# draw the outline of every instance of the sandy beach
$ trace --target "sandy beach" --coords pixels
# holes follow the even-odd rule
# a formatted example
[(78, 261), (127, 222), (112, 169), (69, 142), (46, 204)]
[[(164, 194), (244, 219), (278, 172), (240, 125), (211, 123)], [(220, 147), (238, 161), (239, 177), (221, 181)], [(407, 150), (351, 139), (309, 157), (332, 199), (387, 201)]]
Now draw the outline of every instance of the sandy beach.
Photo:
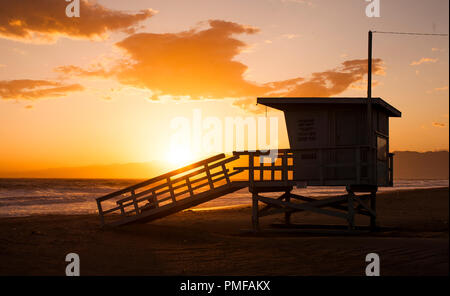
[[(259, 235), (252, 235), (241, 230), (250, 229), (251, 207), (216, 210), (196, 211), (188, 210), (148, 224), (127, 226), (114, 229), (101, 229), (97, 215), (48, 215), (0, 219), (0, 275), (65, 275), (65, 255), (72, 252), (80, 254), (81, 275), (364, 275), (366, 254), (374, 252), (380, 255), (381, 275), (448, 275), (449, 268), (448, 263), (449, 239), (448, 235), (449, 207), (448, 188), (440, 188), (382, 193), (378, 195), (378, 221), (381, 231), (374, 233), (363, 232), (351, 235), (339, 233), (275, 232), (266, 232)], [(297, 213), (292, 216), (292, 223), (311, 224), (342, 224), (343, 221), (312, 213)], [(262, 229), (271, 229), (270, 224), (283, 222), (283, 216), (276, 215), (261, 218)], [(358, 225), (368, 225), (367, 218), (357, 220)]]

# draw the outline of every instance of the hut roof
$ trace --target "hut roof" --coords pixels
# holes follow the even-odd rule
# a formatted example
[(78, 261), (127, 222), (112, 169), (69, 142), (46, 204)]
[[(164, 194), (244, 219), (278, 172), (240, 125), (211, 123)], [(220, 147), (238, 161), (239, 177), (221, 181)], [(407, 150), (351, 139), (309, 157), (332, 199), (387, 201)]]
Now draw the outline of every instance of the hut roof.
[[(262, 97), (257, 99), (257, 103), (273, 108), (280, 110), (286, 111), (294, 109), (301, 109), (301, 105), (315, 105), (319, 104), (324, 105), (356, 105), (367, 104), (367, 98), (365, 97), (295, 97)], [(383, 109), (390, 117), (401, 117), (401, 112), (377, 96), (376, 98), (372, 98), (372, 106)]]

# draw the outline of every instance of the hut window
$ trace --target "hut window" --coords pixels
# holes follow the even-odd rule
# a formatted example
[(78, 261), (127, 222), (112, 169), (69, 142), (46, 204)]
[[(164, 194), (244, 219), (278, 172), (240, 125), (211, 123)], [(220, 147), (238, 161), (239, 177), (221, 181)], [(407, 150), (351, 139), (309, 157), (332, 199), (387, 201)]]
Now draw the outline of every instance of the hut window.
[(384, 137), (378, 136), (377, 139), (377, 159), (381, 161), (386, 161), (387, 159), (387, 139)]

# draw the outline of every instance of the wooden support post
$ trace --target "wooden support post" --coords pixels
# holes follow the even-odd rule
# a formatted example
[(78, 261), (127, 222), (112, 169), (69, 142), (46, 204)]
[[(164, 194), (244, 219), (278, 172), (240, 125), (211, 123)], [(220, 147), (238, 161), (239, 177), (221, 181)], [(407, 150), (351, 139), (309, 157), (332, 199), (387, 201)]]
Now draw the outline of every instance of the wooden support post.
[(104, 217), (102, 208), (101, 203), (98, 199), (97, 201), (97, 205), (100, 218), (101, 226), (104, 226), (105, 222), (104, 224)]
[(191, 196), (195, 195), (194, 194), (191, 183), (189, 177), (187, 177), (186, 180), (186, 184), (188, 188), (190, 195)]
[[(289, 212), (285, 212), (285, 224), (290, 225), (291, 223), (291, 213)], [(290, 202), (290, 191), (286, 191), (284, 195), (285, 195), (285, 200), (286, 202)]]
[(262, 181), (264, 180), (264, 156), (260, 156), (259, 159), (259, 163), (260, 173), (259, 180)]
[(208, 180), (208, 184), (209, 182), (210, 189), (214, 189), (214, 187), (211, 176), (210, 170), (208, 165), (207, 163), (204, 165), (206, 173)]
[[(372, 211), (376, 214), (376, 192), (371, 192), (370, 195), (370, 207)], [(371, 231), (375, 231), (376, 229), (376, 216), (371, 215), (370, 218), (370, 227)]]
[(222, 164), (222, 168), (227, 184), (231, 183), (230, 182), (230, 178), (229, 178), (227, 169), (225, 165), (226, 164)]
[(167, 177), (167, 181), (171, 197), (173, 204), (174, 202), (175, 204), (176, 200), (172, 184), (170, 177)]
[(252, 195), (252, 228), (254, 232), (260, 231), (259, 230), (259, 225), (258, 200), (258, 194), (255, 192), (253, 192)]
[(355, 225), (354, 222), (354, 212), (355, 212), (353, 204), (354, 199), (353, 201), (354, 194), (353, 192), (349, 192), (347, 197), (348, 207), (348, 213), (347, 218), (349, 226), (349, 230), (353, 230)]
[(287, 154), (285, 150), (282, 155), (282, 179), (285, 183), (286, 187), (288, 184), (288, 178), (287, 161)]
[(132, 189), (131, 193), (133, 197), (133, 203), (135, 210), (135, 211), (138, 216), (139, 212), (139, 209), (137, 201), (135, 195), (135, 191), (133, 190)]
[(122, 202), (119, 202), (120, 209), (122, 217), (123, 216), (125, 216), (125, 212)]
[(271, 180), (274, 181), (275, 179), (275, 171), (274, 167), (276, 162), (276, 158), (272, 158), (271, 161), (272, 161), (271, 164)]
[(254, 186), (254, 154), (250, 152), (248, 158), (249, 156), (249, 178), (250, 190), (251, 192)]
[(156, 208), (160, 206), (159, 205), (155, 191), (152, 191), (152, 201), (154, 204)]

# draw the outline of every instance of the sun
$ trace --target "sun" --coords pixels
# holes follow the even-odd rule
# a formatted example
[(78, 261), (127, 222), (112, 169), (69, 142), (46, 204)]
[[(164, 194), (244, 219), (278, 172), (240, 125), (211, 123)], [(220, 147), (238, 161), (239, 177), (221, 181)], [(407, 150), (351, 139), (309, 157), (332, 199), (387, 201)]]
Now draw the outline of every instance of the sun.
[(188, 164), (193, 161), (193, 156), (189, 148), (181, 147), (172, 147), (168, 152), (166, 156), (167, 161), (171, 164), (175, 166), (180, 167), (184, 166)]

